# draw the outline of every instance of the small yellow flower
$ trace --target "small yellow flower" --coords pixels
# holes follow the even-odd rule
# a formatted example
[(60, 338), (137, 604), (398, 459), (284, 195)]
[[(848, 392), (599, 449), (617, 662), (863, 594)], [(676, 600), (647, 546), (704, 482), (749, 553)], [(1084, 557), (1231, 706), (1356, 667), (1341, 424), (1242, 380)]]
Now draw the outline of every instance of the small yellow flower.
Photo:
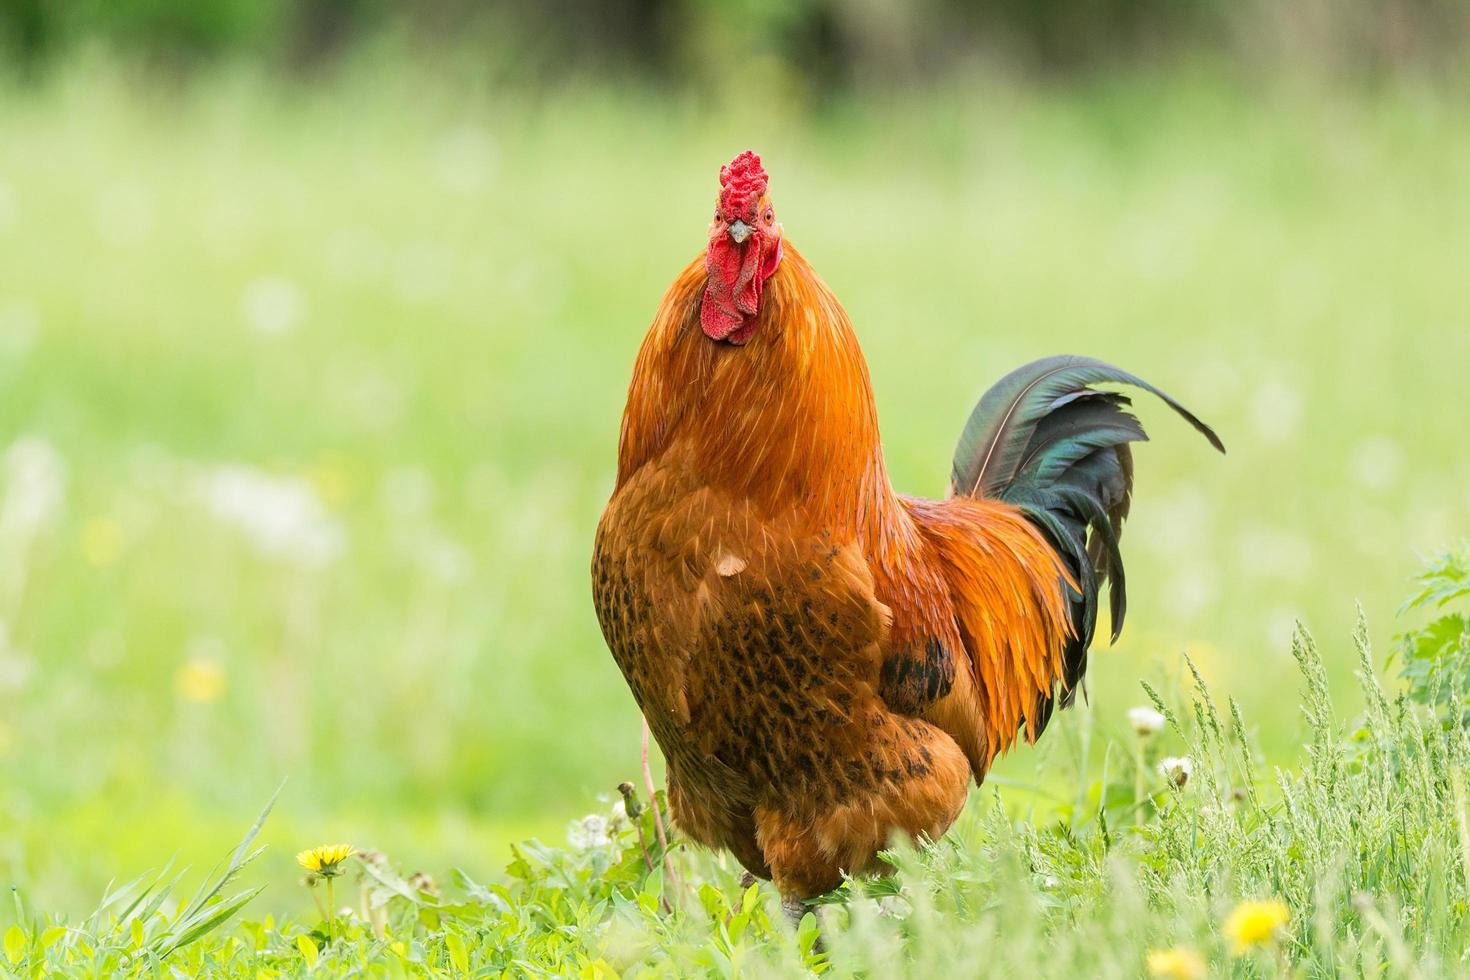
[(1234, 954), (1239, 955), (1253, 948), (1268, 945), (1275, 941), (1289, 920), (1289, 912), (1286, 904), (1277, 899), (1263, 900), (1247, 900), (1238, 904), (1225, 921), (1224, 930)]
[(113, 564), (120, 555), (122, 546), (122, 527), (117, 521), (109, 518), (94, 518), (86, 523), (81, 530), (80, 537), (81, 550), (86, 561), (94, 567), (103, 567)]
[(213, 660), (201, 658), (193, 658), (179, 668), (176, 678), (177, 689), (181, 697), (189, 701), (205, 704), (218, 700), (225, 691), (226, 679), (223, 668)]
[(331, 878), (342, 874), (341, 863), (358, 851), (350, 844), (337, 844), (335, 845), (324, 845), (297, 853), (297, 862), (311, 874), (327, 878)]
[(350, 475), (341, 458), (334, 455), (327, 455), (318, 459), (306, 472), (306, 476), (323, 503), (330, 509), (337, 510), (352, 496), (352, 483)]
[(1148, 952), (1146, 959), (1147, 973), (1151, 977), (1167, 980), (1202, 980), (1206, 975), (1206, 965), (1199, 953), (1189, 947), (1177, 947), (1167, 950), (1153, 950)]

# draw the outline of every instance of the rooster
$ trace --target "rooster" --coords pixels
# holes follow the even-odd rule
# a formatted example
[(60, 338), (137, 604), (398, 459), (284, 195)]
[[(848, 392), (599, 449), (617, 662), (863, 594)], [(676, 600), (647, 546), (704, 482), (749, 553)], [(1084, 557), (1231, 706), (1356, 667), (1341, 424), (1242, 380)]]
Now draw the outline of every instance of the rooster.
[(597, 529), (592, 569), (595, 605), (605, 639), (666, 759), (669, 805), (676, 824), (695, 842), (728, 850), (755, 876), (772, 880), (790, 909), (839, 885), (844, 875), (883, 871), (879, 853), (896, 836), (937, 839), (949, 828), (997, 756), (1022, 737), (1032, 743), (1081, 686), (1107, 582), (1113, 640), (1123, 626), (1126, 600), (1118, 541), (1134, 478), (1130, 444), (1147, 439), (1123, 394), (1091, 386), (1123, 383), (1156, 394), (1223, 453), (1217, 435), (1174, 399), (1136, 376), (1088, 357), (1052, 357), (1015, 370), (984, 394), (961, 433), (946, 500), (898, 495), (887, 477), (868, 370), (847, 314), (777, 223), (760, 158), (747, 150), (719, 171), (720, 187), (704, 253), (681, 273), (666, 293), (636, 359), (620, 435), (615, 488)]

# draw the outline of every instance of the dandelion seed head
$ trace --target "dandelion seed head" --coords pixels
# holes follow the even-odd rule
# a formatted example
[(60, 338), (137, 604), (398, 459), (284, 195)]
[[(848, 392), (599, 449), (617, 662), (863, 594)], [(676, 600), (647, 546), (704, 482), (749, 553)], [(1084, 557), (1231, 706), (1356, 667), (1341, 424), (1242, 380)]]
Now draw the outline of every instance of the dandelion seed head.
[(607, 818), (599, 814), (590, 814), (569, 824), (567, 834), (568, 842), (574, 849), (586, 850), (609, 845), (611, 841), (608, 831), (609, 827)]
[(1140, 737), (1148, 737), (1162, 730), (1166, 722), (1166, 717), (1154, 708), (1146, 706), (1137, 706), (1128, 710), (1127, 717), (1130, 725)]
[(1174, 787), (1183, 788), (1188, 782), (1192, 774), (1193, 768), (1192, 760), (1187, 757), (1166, 757), (1159, 764), (1159, 771)]

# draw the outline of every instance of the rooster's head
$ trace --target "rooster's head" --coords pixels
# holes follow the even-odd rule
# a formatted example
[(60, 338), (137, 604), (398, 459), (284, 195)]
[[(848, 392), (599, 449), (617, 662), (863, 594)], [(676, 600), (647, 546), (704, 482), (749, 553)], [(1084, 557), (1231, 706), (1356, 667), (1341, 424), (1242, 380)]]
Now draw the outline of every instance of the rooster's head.
[(781, 259), (781, 227), (776, 222), (767, 192), (768, 178), (758, 156), (748, 149), (719, 170), (720, 190), (709, 235), (706, 265), (708, 277), (701, 308), (701, 322), (704, 333), (711, 339), (737, 345), (745, 344), (755, 331), (763, 284), (775, 271)]

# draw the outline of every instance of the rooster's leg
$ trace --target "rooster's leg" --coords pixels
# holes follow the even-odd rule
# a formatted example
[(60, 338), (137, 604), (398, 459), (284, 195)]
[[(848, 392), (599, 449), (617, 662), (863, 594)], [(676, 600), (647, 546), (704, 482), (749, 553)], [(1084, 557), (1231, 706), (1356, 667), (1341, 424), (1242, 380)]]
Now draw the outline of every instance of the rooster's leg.
[(822, 936), (821, 917), (816, 908), (809, 908), (803, 900), (797, 898), (785, 897), (782, 901), (782, 907), (783, 911), (791, 923), (793, 929), (799, 929), (801, 923), (806, 914), (810, 911), (816, 919), (817, 925), (817, 933), (812, 946), (812, 952), (816, 954), (824, 954), (827, 950)]

